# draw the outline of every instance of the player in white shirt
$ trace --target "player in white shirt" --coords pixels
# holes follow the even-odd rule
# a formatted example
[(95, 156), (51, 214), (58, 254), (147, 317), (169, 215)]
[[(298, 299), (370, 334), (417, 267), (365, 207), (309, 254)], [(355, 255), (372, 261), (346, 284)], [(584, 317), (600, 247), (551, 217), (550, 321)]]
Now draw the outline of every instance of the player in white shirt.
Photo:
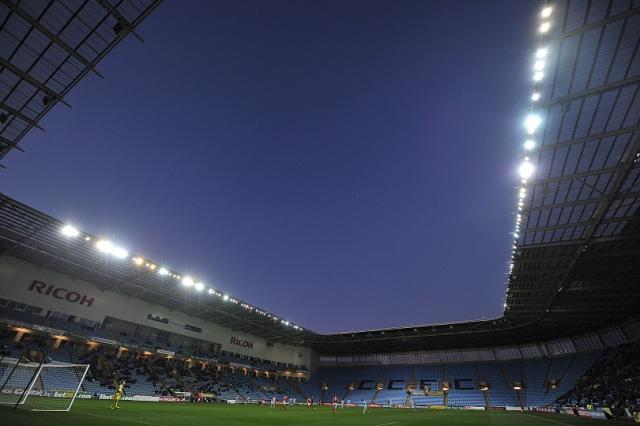
[(344, 399), (341, 399), (340, 404), (340, 408), (343, 409), (344, 409), (344, 405), (345, 403)]
[(274, 395), (270, 401), (269, 409), (270, 408), (274, 408), (276, 405), (276, 398)]
[(363, 407), (363, 414), (367, 413), (368, 411), (368, 406), (366, 401), (364, 400), (362, 401)]

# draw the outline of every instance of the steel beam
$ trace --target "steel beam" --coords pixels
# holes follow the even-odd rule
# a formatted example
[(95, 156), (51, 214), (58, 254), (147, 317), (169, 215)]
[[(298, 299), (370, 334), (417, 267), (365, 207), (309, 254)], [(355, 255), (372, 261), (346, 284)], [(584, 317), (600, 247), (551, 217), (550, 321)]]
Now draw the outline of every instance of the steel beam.
[(22, 9), (11, 0), (0, 0), (0, 3), (9, 9), (56, 44), (69, 54), (82, 63), (86, 67), (92, 70), (97, 75), (102, 78), (104, 78), (102, 74), (98, 72), (93, 64), (86, 59), (75, 50), (50, 31), (28, 13)]
[(19, 68), (6, 59), (0, 57), (0, 65), (4, 67), (33, 86), (44, 92), (56, 100), (62, 103), (68, 107), (72, 107), (63, 98), (48, 87), (41, 83), (32, 76)]

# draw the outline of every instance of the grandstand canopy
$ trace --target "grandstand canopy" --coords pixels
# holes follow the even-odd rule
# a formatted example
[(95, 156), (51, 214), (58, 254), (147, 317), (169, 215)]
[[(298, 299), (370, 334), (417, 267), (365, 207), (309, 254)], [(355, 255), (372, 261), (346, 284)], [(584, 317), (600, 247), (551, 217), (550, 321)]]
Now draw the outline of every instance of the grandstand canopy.
[(89, 72), (102, 77), (97, 65), (114, 47), (130, 33), (142, 40), (135, 32), (135, 28), (162, 0), (0, 0), (0, 92), (0, 160), (13, 150), (24, 150), (18, 145), (22, 138), (33, 128), (44, 130), (39, 123), (45, 114), (58, 103), (70, 106), (64, 96)]
[(640, 310), (640, 133), (640, 3), (622, 0), (548, 2), (553, 9), (550, 30), (531, 51), (532, 65), (537, 48), (547, 48), (545, 77), (534, 88), (541, 95), (532, 108), (541, 119), (543, 131), (535, 141), (536, 147), (528, 154), (534, 167), (533, 179), (527, 184), (519, 232), (516, 236), (512, 271), (508, 278), (504, 317), (495, 320), (322, 336), (318, 347), (322, 353), (354, 353), (370, 351), (409, 350), (453, 347), (489, 346), (565, 336), (573, 333), (598, 329), (638, 314)]
[(133, 255), (127, 255), (125, 260), (106, 255), (95, 247), (100, 238), (83, 232), (75, 238), (68, 238), (61, 231), (66, 224), (4, 195), (0, 195), (0, 256), (9, 255), (28, 261), (41, 267), (56, 271), (76, 279), (81, 279), (97, 285), (103, 290), (108, 290), (139, 299), (229, 327), (237, 331), (251, 333), (278, 342), (297, 344), (309, 343), (310, 332), (293, 325), (278, 317), (267, 317), (266, 312), (258, 308), (246, 309), (246, 303), (231, 297), (223, 299), (221, 293), (211, 294), (205, 291), (199, 292), (189, 288), (183, 289), (180, 281), (183, 277), (172, 272), (165, 275), (159, 273), (159, 264), (150, 268), (131, 260)]

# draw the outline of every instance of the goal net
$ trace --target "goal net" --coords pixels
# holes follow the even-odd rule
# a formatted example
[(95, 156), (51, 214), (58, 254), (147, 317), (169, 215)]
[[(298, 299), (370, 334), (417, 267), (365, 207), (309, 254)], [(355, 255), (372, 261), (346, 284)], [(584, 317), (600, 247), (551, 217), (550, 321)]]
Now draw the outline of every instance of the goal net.
[(0, 404), (36, 411), (69, 411), (77, 395), (88, 369), (89, 365), (50, 362), (34, 363), (23, 357), (19, 359), (0, 359)]

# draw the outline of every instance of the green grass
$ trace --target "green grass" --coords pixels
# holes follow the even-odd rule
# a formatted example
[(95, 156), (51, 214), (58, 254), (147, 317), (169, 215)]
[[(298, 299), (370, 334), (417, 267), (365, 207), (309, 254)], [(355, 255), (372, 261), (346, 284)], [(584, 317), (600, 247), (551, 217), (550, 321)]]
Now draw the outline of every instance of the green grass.
[(126, 426), (144, 425), (151, 426), (188, 426), (221, 425), (225, 426), (272, 425), (352, 425), (375, 426), (441, 425), (454, 426), (479, 425), (502, 426), (514, 425), (523, 426), (578, 425), (593, 424), (596, 420), (576, 418), (562, 415), (528, 414), (517, 413), (451, 410), (435, 410), (419, 409), (415, 411), (402, 409), (373, 409), (364, 416), (358, 408), (346, 408), (333, 415), (329, 407), (318, 407), (316, 411), (303, 407), (290, 407), (285, 413), (278, 408), (272, 409), (263, 406), (225, 405), (212, 404), (204, 405), (161, 403), (150, 403), (121, 401), (119, 410), (109, 410), (110, 401), (78, 400), (70, 413), (55, 413), (31, 412), (20, 410), (14, 411), (6, 407), (0, 407), (0, 424), (16, 426), (34, 426), (38, 425), (57, 426), (74, 426), (78, 425), (105, 426), (121, 425)]

